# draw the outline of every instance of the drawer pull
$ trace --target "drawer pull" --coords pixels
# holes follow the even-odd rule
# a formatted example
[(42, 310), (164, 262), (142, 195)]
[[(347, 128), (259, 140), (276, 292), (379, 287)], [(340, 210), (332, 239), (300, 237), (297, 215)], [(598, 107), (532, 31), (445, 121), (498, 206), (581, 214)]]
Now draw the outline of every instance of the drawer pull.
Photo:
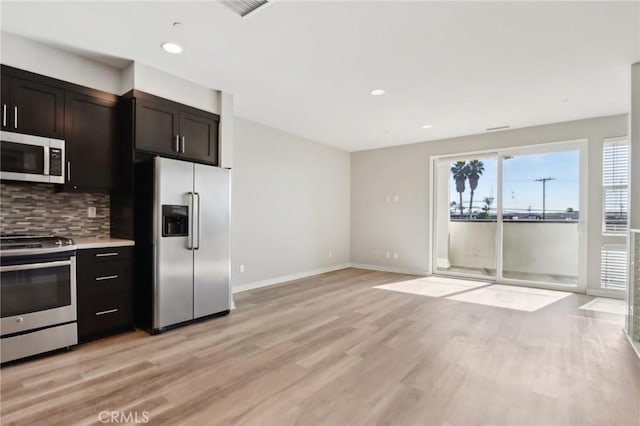
[(109, 253), (101, 253), (94, 255), (97, 257), (118, 256), (118, 252), (111, 252)]
[(111, 276), (96, 277), (95, 280), (98, 281), (109, 280), (113, 279), (117, 279), (118, 277), (118, 275), (109, 275)]
[(118, 311), (118, 309), (111, 309), (106, 311), (96, 312), (96, 314), (94, 315), (98, 316), (107, 314), (114, 313)]

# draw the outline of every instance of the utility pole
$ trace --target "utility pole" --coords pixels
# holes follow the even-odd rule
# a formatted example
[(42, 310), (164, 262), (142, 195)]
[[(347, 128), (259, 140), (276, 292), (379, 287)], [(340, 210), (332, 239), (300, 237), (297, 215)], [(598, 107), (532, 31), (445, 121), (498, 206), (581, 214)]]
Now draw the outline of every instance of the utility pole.
[(543, 204), (542, 217), (543, 221), (545, 219), (546, 211), (546, 182), (548, 181), (555, 180), (555, 178), (549, 177), (544, 177), (546, 178), (541, 178), (534, 180), (537, 182), (542, 182), (543, 192)]

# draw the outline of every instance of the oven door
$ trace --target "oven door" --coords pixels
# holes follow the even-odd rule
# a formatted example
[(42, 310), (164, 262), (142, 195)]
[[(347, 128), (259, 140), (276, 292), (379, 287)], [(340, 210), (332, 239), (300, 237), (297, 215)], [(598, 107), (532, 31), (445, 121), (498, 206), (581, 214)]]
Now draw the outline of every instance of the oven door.
[(76, 266), (75, 255), (62, 260), (58, 259), (50, 261), (39, 259), (34, 263), (27, 263), (23, 261), (19, 264), (4, 265), (0, 267), (0, 292), (1, 318), (0, 328), (2, 336), (61, 324), (76, 321)]

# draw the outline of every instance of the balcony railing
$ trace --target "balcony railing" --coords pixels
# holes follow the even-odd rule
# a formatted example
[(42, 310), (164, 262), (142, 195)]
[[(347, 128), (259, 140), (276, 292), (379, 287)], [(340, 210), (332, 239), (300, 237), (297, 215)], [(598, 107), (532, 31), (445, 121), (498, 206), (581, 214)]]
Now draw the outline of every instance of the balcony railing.
[[(505, 220), (503, 226), (503, 277), (518, 279), (528, 275), (545, 276), (545, 281), (556, 281), (564, 283), (572, 283), (577, 280), (578, 270), (578, 224), (576, 220), (541, 220), (520, 219), (516, 220)], [(449, 224), (448, 261), (452, 268), (464, 268), (489, 271), (496, 271), (496, 247), (497, 223), (493, 220), (466, 220), (452, 220)]]

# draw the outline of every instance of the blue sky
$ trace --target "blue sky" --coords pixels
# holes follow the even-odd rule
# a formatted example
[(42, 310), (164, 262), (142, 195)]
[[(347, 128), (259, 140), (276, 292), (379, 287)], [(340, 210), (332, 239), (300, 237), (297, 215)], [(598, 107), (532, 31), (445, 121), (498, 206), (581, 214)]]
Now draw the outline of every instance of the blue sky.
[[(551, 177), (555, 179), (546, 183), (546, 211), (564, 211), (569, 207), (579, 211), (579, 151), (565, 151), (528, 155), (521, 155), (505, 160), (503, 170), (504, 183), (503, 187), (504, 193), (503, 203), (505, 211), (518, 209), (526, 211), (530, 206), (532, 210), (542, 211), (542, 183), (534, 180), (540, 178)], [(492, 196), (496, 199), (497, 185), (497, 159), (481, 159), (485, 166), (485, 170), (479, 181), (478, 186), (474, 194), (474, 207), (480, 208), (484, 204), (482, 200), (486, 197)], [(459, 196), (455, 187), (455, 181), (451, 178), (451, 187), (450, 200), (458, 202)], [(466, 189), (463, 195), (463, 202), (467, 211), (470, 195), (468, 180), (465, 184)], [(491, 205), (495, 209), (496, 201)]]

